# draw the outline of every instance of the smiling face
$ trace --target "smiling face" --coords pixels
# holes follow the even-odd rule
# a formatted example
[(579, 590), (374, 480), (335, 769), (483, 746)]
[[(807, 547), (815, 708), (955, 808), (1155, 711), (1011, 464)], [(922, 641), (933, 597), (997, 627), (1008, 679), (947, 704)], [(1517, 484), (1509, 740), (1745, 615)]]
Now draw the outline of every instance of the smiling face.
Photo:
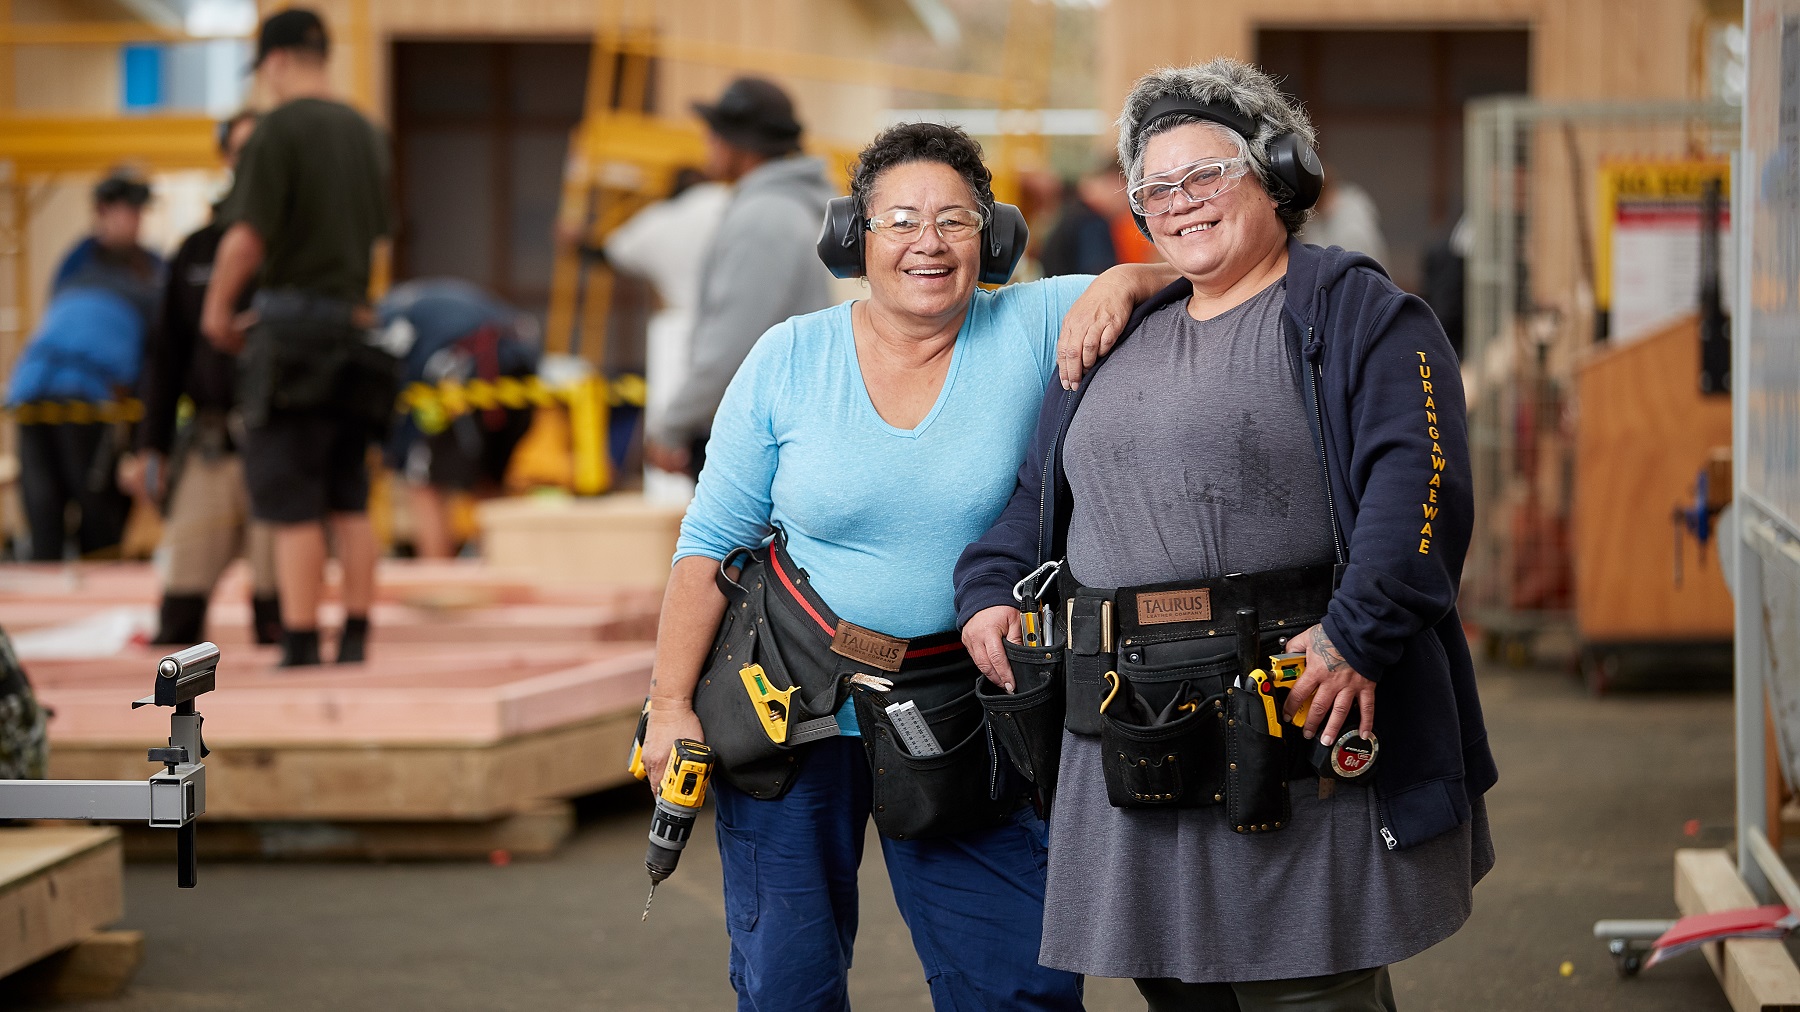
[[(1252, 171), (1216, 197), (1196, 204), (1177, 194), (1168, 213), (1146, 218), (1153, 242), (1166, 260), (1201, 289), (1218, 290), (1230, 287), (1287, 244), (1286, 228), (1276, 213), (1277, 205)], [(1146, 179), (1165, 173), (1180, 176), (1183, 167), (1207, 160), (1225, 161), (1239, 155), (1237, 144), (1221, 130), (1203, 123), (1188, 123), (1150, 137), (1144, 150), (1142, 170)]]
[[(945, 320), (965, 311), (979, 276), (981, 240), (978, 233), (948, 242), (929, 224), (904, 241), (887, 234), (871, 232), (864, 235), (865, 264), (872, 300), (883, 311), (914, 317), (922, 321)], [(867, 209), (871, 218), (890, 217), (896, 210), (910, 210), (913, 217), (933, 223), (950, 210), (981, 211), (970, 186), (958, 172), (942, 162), (923, 161), (899, 164), (881, 173), (874, 182)]]

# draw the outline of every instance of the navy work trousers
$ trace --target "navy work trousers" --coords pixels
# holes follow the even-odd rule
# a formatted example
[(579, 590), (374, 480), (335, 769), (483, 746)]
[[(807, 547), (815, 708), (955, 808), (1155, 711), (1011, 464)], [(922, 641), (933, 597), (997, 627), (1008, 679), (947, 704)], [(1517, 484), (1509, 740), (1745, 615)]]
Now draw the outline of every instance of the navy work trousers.
[[(871, 811), (871, 779), (862, 741), (854, 737), (836, 737), (809, 746), (793, 786), (780, 800), (756, 800), (718, 779), (714, 790), (728, 932), (731, 939), (730, 973), (740, 1012), (832, 1012), (850, 1009), (847, 982), (858, 918), (857, 874)], [(1028, 808), (1013, 821), (991, 830), (923, 841), (880, 840), (895, 897), (926, 973), (934, 1007), (939, 1012), (1002, 1012), (1006, 1010), (1081, 1010), (1081, 977), (1038, 965), (1046, 871), (1046, 829)]]

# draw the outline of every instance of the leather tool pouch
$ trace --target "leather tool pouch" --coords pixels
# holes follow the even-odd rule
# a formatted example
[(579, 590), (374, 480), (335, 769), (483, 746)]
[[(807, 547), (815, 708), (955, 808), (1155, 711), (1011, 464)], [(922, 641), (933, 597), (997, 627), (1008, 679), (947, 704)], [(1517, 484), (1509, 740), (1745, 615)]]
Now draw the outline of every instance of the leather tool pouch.
[(1100, 734), (1099, 705), (1108, 690), (1103, 675), (1114, 667), (1112, 648), (1112, 598), (1110, 592), (1077, 587), (1066, 603), (1068, 633), (1066, 667), (1067, 696), (1065, 726), (1073, 733), (1091, 736)]
[[(1222, 699), (1196, 699), (1189, 713), (1172, 709), (1165, 714), (1146, 719), (1147, 708), (1139, 710), (1136, 718), (1119, 719), (1113, 715), (1115, 706), (1127, 714), (1132, 711), (1115, 700), (1100, 717), (1104, 780), (1110, 805), (1120, 808), (1182, 808), (1214, 805), (1222, 801), (1221, 771), (1223, 767), (1222, 726), (1224, 722)], [(1132, 692), (1128, 684), (1121, 684), (1120, 695)]]
[(354, 323), (358, 307), (354, 303), (292, 291), (259, 291), (254, 304), (259, 321), (250, 328), (239, 364), (240, 399), (247, 425), (260, 426), (272, 411), (307, 411), (328, 410), (360, 419), (384, 432), (393, 419), (400, 375), (398, 359), (365, 341), (366, 330)]
[(1224, 731), (1226, 767), (1224, 791), (1228, 823), (1235, 832), (1244, 834), (1275, 831), (1284, 828), (1291, 816), (1289, 736), (1277, 737), (1267, 733), (1263, 702), (1256, 691), (1234, 688), (1226, 692), (1224, 710), (1226, 718)]
[[(803, 571), (793, 567), (779, 538), (757, 550), (739, 549), (722, 561), (717, 581), (728, 605), (696, 689), (694, 705), (722, 776), (734, 787), (758, 799), (775, 799), (786, 793), (798, 768), (800, 744), (837, 734), (834, 721), (826, 723), (840, 706), (854, 662), (829, 651), (830, 640), (805, 609), (823, 607), (802, 596), (811, 592)], [(768, 702), (757, 702), (751, 695), (759, 676)], [(772, 739), (769, 720), (781, 727), (783, 742)], [(734, 581), (726, 571), (741, 561), (744, 566)]]
[[(926, 839), (991, 828), (1002, 824), (1025, 803), (1021, 782), (1007, 775), (981, 702), (968, 678), (977, 671), (964, 653), (960, 655), (966, 670), (954, 680), (963, 693), (944, 700), (938, 686), (928, 683), (913, 691), (899, 678), (892, 693), (855, 692), (855, 707), (873, 775), (873, 817), (880, 834), (898, 840)], [(940, 755), (919, 757), (908, 753), (884, 706), (912, 698), (943, 750)]]
[(1059, 648), (1035, 648), (1007, 642), (1003, 643), (1014, 678), (1014, 693), (1008, 694), (984, 677), (976, 679), (976, 692), (992, 726), (995, 737), (1016, 770), (1040, 789), (1046, 802), (1053, 793), (1060, 759), (1066, 695), (1063, 666), (1065, 652)]

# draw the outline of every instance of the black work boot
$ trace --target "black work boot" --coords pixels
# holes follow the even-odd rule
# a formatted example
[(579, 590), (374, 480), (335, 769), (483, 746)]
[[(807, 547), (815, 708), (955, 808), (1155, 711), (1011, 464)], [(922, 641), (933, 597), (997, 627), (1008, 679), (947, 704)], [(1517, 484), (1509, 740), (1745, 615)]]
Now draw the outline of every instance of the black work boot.
[(251, 599), (253, 618), (253, 631), (255, 643), (259, 645), (273, 645), (281, 643), (283, 629), (279, 606), (279, 597), (275, 595), (262, 596), (258, 594)]
[(151, 643), (158, 645), (181, 644), (194, 644), (202, 640), (209, 599), (205, 595), (175, 594), (164, 593), (160, 606), (159, 627)]
[(322, 663), (320, 654), (319, 633), (316, 628), (307, 630), (284, 629), (282, 637), (283, 656), (277, 666), (285, 668), (308, 666), (316, 666)]
[(335, 663), (340, 664), (362, 663), (365, 659), (369, 625), (368, 616), (346, 616), (345, 622), (339, 642)]

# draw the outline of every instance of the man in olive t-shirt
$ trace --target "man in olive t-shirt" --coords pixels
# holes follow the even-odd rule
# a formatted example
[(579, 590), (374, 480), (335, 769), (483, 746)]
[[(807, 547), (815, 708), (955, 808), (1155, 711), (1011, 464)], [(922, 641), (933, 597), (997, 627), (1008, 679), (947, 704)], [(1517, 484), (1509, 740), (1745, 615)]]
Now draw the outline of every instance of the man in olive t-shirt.
[[(362, 341), (372, 317), (366, 303), (373, 243), (388, 232), (386, 149), (378, 131), (354, 109), (332, 98), (327, 71), (328, 40), (323, 22), (311, 11), (294, 7), (272, 15), (260, 26), (256, 74), (279, 105), (263, 118), (243, 152), (237, 178), (219, 216), (226, 227), (206, 296), (200, 329), (213, 344), (240, 357), (241, 398), (245, 422), (244, 467), (254, 517), (275, 525), (275, 557), (283, 626), (283, 667), (320, 663), (318, 613), (326, 556), (324, 521), (329, 520), (342, 568), (342, 597), (347, 617), (335, 659), (348, 664), (364, 659), (377, 549), (366, 511), (369, 482), (366, 454), (392, 413), (394, 362)], [(233, 315), (238, 296), (255, 275), (260, 287), (249, 313)]]

